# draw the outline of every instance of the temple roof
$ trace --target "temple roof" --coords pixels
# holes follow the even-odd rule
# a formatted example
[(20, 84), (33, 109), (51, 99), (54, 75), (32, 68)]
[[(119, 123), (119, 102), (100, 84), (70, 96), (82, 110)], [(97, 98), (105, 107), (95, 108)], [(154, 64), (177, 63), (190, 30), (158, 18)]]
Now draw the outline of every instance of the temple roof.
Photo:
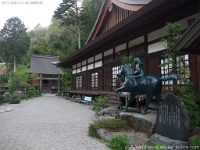
[(150, 2), (151, 1), (153, 0), (118, 0), (118, 1), (129, 4), (146, 4)]
[(190, 1), (192, 0), (175, 0), (177, 1), (171, 0), (152, 0), (152, 1), (115, 26), (109, 30), (103, 33), (97, 37), (93, 40), (89, 42), (80, 49), (60, 63), (58, 63), (58, 66), (67, 67), (72, 67), (72, 65), (77, 63), (104, 51), (107, 50), (113, 46), (116, 46), (124, 43), (125, 42), (143, 35), (146, 33), (152, 32), (155, 28), (160, 28), (166, 25), (166, 22), (172, 22), (182, 18), (178, 18), (178, 14), (187, 15), (187, 13), (182, 13), (185, 12), (193, 11), (193, 13), (199, 11), (198, 5), (198, 0)]
[(31, 58), (31, 67), (29, 68), (29, 72), (33, 73), (42, 74), (60, 75), (62, 74), (62, 70), (61, 70), (59, 66), (58, 68), (55, 64), (59, 62), (59, 57), (57, 56), (53, 56), (37, 55), (33, 54)]
[(152, 0), (104, 0), (103, 2), (100, 10), (95, 23), (86, 42), (85, 44), (86, 44), (96, 38), (98, 34), (101, 30), (104, 24), (102, 23), (107, 22), (106, 20), (108, 17), (110, 10), (111, 12), (112, 6), (112, 5), (116, 5), (116, 6), (125, 10), (128, 10), (133, 12), (137, 11), (143, 7), (143, 6), (147, 4)]
[(183, 34), (176, 42), (172, 48), (171, 47), (170, 51), (190, 51), (191, 53), (200, 54), (199, 46), (200, 46), (200, 17), (199, 18), (194, 21), (194, 22)]

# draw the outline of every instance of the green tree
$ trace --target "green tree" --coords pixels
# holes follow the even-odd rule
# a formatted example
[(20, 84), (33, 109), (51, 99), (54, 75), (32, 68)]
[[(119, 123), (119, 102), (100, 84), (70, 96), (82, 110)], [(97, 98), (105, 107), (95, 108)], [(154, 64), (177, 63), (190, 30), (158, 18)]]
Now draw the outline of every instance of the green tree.
[(176, 59), (179, 54), (179, 52), (175, 51), (176, 52), (169, 51), (175, 43), (178, 38), (180, 37), (182, 28), (181, 25), (182, 24), (177, 23), (173, 23), (167, 22), (165, 27), (167, 34), (167, 36), (161, 40), (167, 44), (163, 46), (166, 48), (166, 51), (163, 56), (165, 59), (165, 61), (160, 65), (162, 66), (171, 65), (173, 66), (171, 72), (172, 73), (176, 73), (177, 75), (177, 70), (176, 66), (177, 66), (182, 62), (176, 61)]
[(61, 60), (62, 60), (73, 53), (78, 47), (77, 46), (76, 40), (77, 35), (76, 35), (70, 30), (64, 26), (61, 26), (59, 20), (55, 19), (57, 18), (52, 18), (52, 22), (51, 25), (47, 28), (45, 37), (47, 41), (50, 51), (51, 55), (55, 55), (60, 56)]
[(93, 27), (97, 18), (100, 8), (102, 4), (102, 0), (84, 0), (82, 4), (82, 9), (80, 13), (81, 29), (82, 38), (81, 39), (82, 43), (86, 41), (91, 31), (91, 30)]
[(49, 46), (47, 41), (45, 37), (46, 32), (46, 28), (43, 28), (39, 23), (34, 29), (29, 32), (29, 37), (31, 37), (31, 41), (29, 53), (29, 59), (31, 56), (31, 54), (37, 54), (50, 55)]
[[(78, 6), (78, 1), (80, 0), (63, 0), (63, 1), (59, 6), (54, 12), (54, 17), (60, 20), (61, 20), (63, 26), (65, 26), (71, 30), (78, 35), (78, 44), (79, 50), (81, 47), (81, 43), (80, 26), (80, 13), (81, 7)], [(75, 26), (75, 31), (74, 29)]]
[(8, 73), (3, 73), (5, 74), (0, 74), (0, 84), (1, 86), (7, 84), (8, 82), (9, 77), (8, 79)]
[(190, 74), (189, 67), (183, 63), (186, 61), (179, 59), (179, 61), (177, 61), (179, 57), (180, 53), (178, 52), (170, 51), (170, 48), (175, 44), (176, 40), (180, 37), (181, 31), (181, 25), (177, 23), (167, 23), (165, 27), (167, 30), (167, 34), (166, 38), (163, 39), (167, 45), (165, 45), (166, 51), (163, 56), (164, 56), (165, 62), (164, 60), (160, 67), (163, 67), (171, 65), (172, 66), (172, 70), (168, 73), (175, 73), (179, 75), (179, 82), (180, 84), (175, 83), (173, 86), (173, 87), (172, 91), (168, 91), (174, 93), (180, 97), (186, 109), (188, 115), (190, 119), (190, 123), (191, 129), (193, 132), (195, 128), (198, 124), (199, 122), (199, 120), (198, 106), (195, 100), (195, 94), (193, 88), (193, 83), (189, 80), (185, 78), (184, 79), (185, 75), (190, 76)]
[(28, 65), (20, 65), (22, 64), (18, 65), (18, 67), (15, 73), (19, 80), (22, 85), (26, 85), (29, 79), (29, 76)]
[(62, 60), (73, 53), (78, 47), (77, 46), (76, 40), (77, 35), (76, 35), (70, 30), (64, 26), (61, 26), (61, 24), (59, 20), (55, 18), (52, 18), (51, 24), (49, 27), (45, 28), (44, 28), (39, 25), (37, 25), (34, 29), (29, 32), (29, 36), (31, 37), (31, 42), (29, 54), (29, 60), (31, 55), (31, 54), (35, 54), (48, 55), (60, 56), (61, 61)]
[(10, 76), (9, 89), (9, 91), (12, 95), (15, 91), (20, 90), (21, 90), (21, 86), (20, 81), (18, 77), (15, 72), (12, 72)]
[(71, 80), (72, 70), (68, 68), (67, 69), (63, 68), (62, 67), (63, 75), (61, 77), (61, 83), (64, 87), (66, 89), (63, 89), (67, 91), (70, 90), (71, 86)]
[(5, 62), (9, 63), (14, 66), (14, 70), (16, 70), (16, 62), (21, 63), (21, 57), (27, 54), (30, 44), (30, 39), (26, 31), (27, 30), (25, 26), (21, 20), (17, 17), (13, 17), (9, 19), (8, 19), (3, 28), (0, 32), (0, 41), (1, 45), (0, 50), (2, 58)]

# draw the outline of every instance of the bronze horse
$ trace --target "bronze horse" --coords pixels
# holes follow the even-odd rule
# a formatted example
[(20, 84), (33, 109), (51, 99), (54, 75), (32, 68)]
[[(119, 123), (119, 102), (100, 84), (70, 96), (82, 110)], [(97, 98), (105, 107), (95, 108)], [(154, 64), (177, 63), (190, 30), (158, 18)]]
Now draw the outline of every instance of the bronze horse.
[[(125, 77), (125, 81), (123, 86), (115, 90), (120, 107), (124, 106), (123, 105), (119, 95), (119, 92), (129, 92), (128, 102), (124, 110), (123, 111), (127, 112), (128, 107), (133, 100), (136, 95), (139, 95), (146, 94), (146, 104), (142, 113), (142, 115), (146, 115), (146, 112), (149, 105), (154, 95), (160, 104), (161, 100), (161, 96), (162, 82), (163, 81), (174, 79), (178, 80), (178, 76), (176, 74), (172, 74), (165, 78), (161, 78), (157, 76), (150, 75), (146, 75), (139, 77), (133, 75), (133, 70), (128, 64), (124, 64), (123, 66), (122, 64), (121, 70), (117, 76), (119, 77), (119, 78), (123, 76)], [(134, 88), (134, 84), (133, 80), (135, 77), (138, 84), (138, 86)]]

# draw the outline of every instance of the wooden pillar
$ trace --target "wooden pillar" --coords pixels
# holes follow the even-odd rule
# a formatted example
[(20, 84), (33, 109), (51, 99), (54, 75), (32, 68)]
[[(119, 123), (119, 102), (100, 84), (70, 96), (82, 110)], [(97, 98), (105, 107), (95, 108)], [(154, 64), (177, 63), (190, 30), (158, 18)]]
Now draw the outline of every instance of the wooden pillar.
[(144, 68), (147, 74), (148, 74), (149, 71), (148, 66), (148, 37), (146, 33), (144, 36), (144, 45), (145, 43), (144, 48), (144, 56), (145, 54), (144, 58), (144, 62), (145, 66), (144, 67), (146, 68)]
[(60, 93), (60, 75), (58, 75), (58, 93)]
[(40, 74), (40, 89), (39, 87), (41, 93), (42, 91), (42, 74)]

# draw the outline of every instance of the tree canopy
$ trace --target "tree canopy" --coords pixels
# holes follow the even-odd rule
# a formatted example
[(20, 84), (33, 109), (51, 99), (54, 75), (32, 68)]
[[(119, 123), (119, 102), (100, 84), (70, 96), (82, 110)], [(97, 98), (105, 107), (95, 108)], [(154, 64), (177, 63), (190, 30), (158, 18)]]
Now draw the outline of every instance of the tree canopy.
[[(80, 28), (81, 24), (80, 23), (80, 15), (79, 15), (81, 7), (78, 6), (78, 0), (63, 0), (63, 1), (55, 11), (54, 13), (54, 17), (60, 20), (61, 20), (61, 24), (62, 26), (66, 26), (70, 29), (75, 33), (78, 35), (78, 44), (79, 48), (81, 48), (81, 44), (80, 40), (81, 42)], [(75, 29), (73, 28), (69, 28), (71, 27), (72, 27), (72, 26), (76, 28)]]
[(82, 6), (82, 10), (80, 14), (81, 25), (81, 29), (82, 39), (81, 38), (82, 43), (85, 43), (91, 31), (91, 30), (93, 27), (97, 18), (100, 8), (102, 4), (102, 0), (84, 0)]
[(27, 30), (23, 22), (17, 17), (13, 17), (9, 19), (8, 19), (3, 28), (0, 32), (0, 50), (2, 62), (3, 61), (7, 63), (13, 64), (17, 61), (18, 63), (22, 63), (21, 60), (22, 60), (21, 58), (25, 56), (27, 53), (29, 49), (30, 43), (30, 39), (26, 31)]
[(83, 45), (87, 39), (94, 24), (98, 14), (101, 4), (101, 0), (84, 0), (82, 6), (83, 7), (77, 8), (77, 1), (75, 0), (63, 0), (63, 1), (55, 11), (54, 13), (54, 17), (52, 19), (51, 24), (49, 27), (45, 28), (38, 24), (34, 29), (29, 32), (29, 35), (31, 39), (31, 44), (29, 52), (29, 54), (33, 54), (54, 55), (60, 56), (61, 61), (62, 60), (73, 53), (74, 52), (79, 49), (79, 46), (77, 41), (78, 37), (77, 30), (77, 20), (76, 13), (76, 9), (78, 10), (80, 27), (80, 34), (82, 35), (80, 41), (82, 46)]
[(78, 42), (78, 46), (80, 50), (81, 46), (81, 44), (82, 46), (85, 42), (93, 26), (98, 14), (100, 7), (102, 3), (102, 0), (84, 0), (82, 4), (82, 7), (78, 6), (78, 1), (81, 1), (79, 0), (63, 0), (63, 1), (55, 11), (54, 13), (54, 17), (59, 20), (61, 21), (61, 26), (65, 26), (65, 27), (70, 29), (71, 30), (76, 34), (77, 34)]

